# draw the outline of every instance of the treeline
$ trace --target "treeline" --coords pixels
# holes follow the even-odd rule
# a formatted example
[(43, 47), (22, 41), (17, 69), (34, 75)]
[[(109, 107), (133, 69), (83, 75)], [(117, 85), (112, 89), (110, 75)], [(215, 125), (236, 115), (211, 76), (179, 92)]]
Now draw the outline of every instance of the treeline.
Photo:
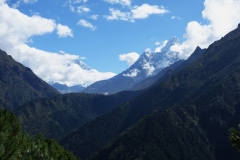
[(22, 159), (27, 160), (36, 160), (34, 159), (43, 160), (53, 160), (57, 159), (61, 160), (76, 160), (77, 158), (73, 156), (70, 152), (67, 151), (54, 140), (48, 139), (44, 139), (42, 135), (38, 135), (37, 137), (33, 137), (23, 133), (20, 125), (15, 116), (12, 112), (5, 110), (0, 109), (0, 159), (3, 160), (19, 159), (20, 160)]

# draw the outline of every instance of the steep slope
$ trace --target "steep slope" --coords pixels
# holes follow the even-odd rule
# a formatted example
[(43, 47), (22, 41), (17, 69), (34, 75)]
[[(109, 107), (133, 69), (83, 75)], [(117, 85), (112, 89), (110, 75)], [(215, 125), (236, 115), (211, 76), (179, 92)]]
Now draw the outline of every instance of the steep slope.
[[(227, 139), (227, 129), (236, 123), (240, 123), (239, 115), (240, 83), (240, 24), (237, 29), (228, 34), (220, 40), (213, 43), (198, 60), (179, 72), (171, 76), (167, 79), (143, 93), (130, 102), (118, 107), (112, 111), (90, 122), (67, 136), (61, 140), (61, 144), (70, 149), (75, 154), (83, 158), (87, 158), (110, 140), (118, 135), (147, 115), (159, 110), (160, 114), (169, 110), (171, 114), (167, 115), (170, 121), (177, 122), (174, 118), (180, 119), (183, 123), (172, 129), (168, 129), (163, 138), (171, 142), (171, 147), (174, 147), (174, 142), (169, 140), (177, 138), (172, 137), (178, 129), (187, 132), (180, 135), (184, 140), (187, 135), (196, 133), (193, 124), (196, 126), (196, 130), (201, 132), (195, 135), (200, 138), (189, 140), (191, 142), (179, 146), (185, 147), (189, 146), (194, 147), (197, 143), (193, 141), (199, 140), (199, 144), (204, 144), (206, 148), (214, 148), (209, 150), (205, 149), (198, 152), (195, 148), (191, 154), (197, 154), (198, 155), (203, 154), (204, 157), (214, 157), (209, 159), (216, 159), (221, 160), (228, 159), (232, 160), (240, 158), (239, 156), (235, 157), (234, 151), (231, 149)], [(103, 157), (111, 157), (108, 159), (115, 159), (123, 154), (128, 145), (124, 144), (122, 140), (126, 137), (117, 139), (104, 149), (100, 153), (96, 155), (100, 160)], [(134, 155), (141, 152), (140, 148), (146, 151), (145, 146), (149, 146), (142, 142), (140, 143), (141, 140), (132, 138), (126, 138), (127, 143), (136, 144), (137, 148), (125, 152), (129, 155)], [(151, 137), (147, 136), (148, 130), (141, 126), (139, 134), (146, 135), (146, 139)], [(156, 125), (160, 125), (164, 129), (164, 119), (159, 121)], [(168, 154), (162, 152), (167, 158), (174, 156), (174, 152)], [(155, 152), (148, 152), (149, 156), (160, 156)], [(190, 157), (188, 156), (182, 159), (201, 159), (201, 157)], [(183, 107), (187, 107), (180, 113), (177, 109)], [(165, 143), (162, 139), (158, 144)], [(182, 156), (174, 158), (180, 160)], [(177, 110), (170, 109), (176, 106)], [(159, 116), (154, 114), (153, 119)], [(185, 148), (183, 154), (187, 154)], [(98, 127), (96, 127), (100, 124), (105, 124)], [(175, 141), (180, 142), (181, 138)], [(187, 129), (193, 130), (188, 132)], [(128, 159), (135, 159), (135, 157)]]
[(142, 92), (128, 92), (120, 92), (120, 93), (108, 96), (93, 94), (75, 93), (60, 95), (50, 98), (37, 99), (25, 104), (17, 109), (15, 113), (19, 121), (22, 125), (23, 130), (32, 135), (36, 135), (42, 132), (46, 137), (58, 139), (62, 137), (71, 131), (81, 126), (87, 122), (95, 118), (100, 115), (105, 113), (124, 102), (130, 100)]
[(42, 97), (51, 97), (56, 95), (60, 93), (34, 74), (30, 69), (15, 61), (11, 56), (7, 55), (7, 53), (1, 50), (0, 51), (0, 105), (2, 105), (4, 109), (12, 110), (19, 107), (22, 104), (34, 99)]
[(181, 60), (178, 58), (178, 54), (179, 53), (170, 51), (170, 47), (179, 42), (177, 38), (175, 37), (171, 37), (173, 38), (169, 39), (165, 46), (162, 48), (161, 52), (155, 52), (157, 53), (149, 52), (144, 52), (135, 63), (126, 70), (110, 79), (96, 82), (85, 89), (84, 88), (83, 92), (90, 93), (106, 93), (110, 94), (125, 90), (129, 90), (130, 89), (139, 82), (147, 78), (148, 77), (155, 75), (161, 71), (163, 69), (167, 67), (175, 62)]

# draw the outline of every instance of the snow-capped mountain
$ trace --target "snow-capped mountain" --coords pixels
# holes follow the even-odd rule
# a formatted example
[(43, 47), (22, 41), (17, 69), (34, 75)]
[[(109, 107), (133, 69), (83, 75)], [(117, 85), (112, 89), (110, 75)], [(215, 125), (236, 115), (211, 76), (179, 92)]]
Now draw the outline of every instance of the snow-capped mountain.
[(170, 50), (171, 46), (175, 45), (175, 44), (179, 43), (179, 41), (177, 37), (171, 37), (165, 45), (161, 50), (160, 52), (144, 52), (138, 59), (135, 63), (126, 70), (110, 79), (96, 82), (84, 89), (83, 92), (92, 93), (99, 93), (110, 94), (125, 90), (127, 90), (131, 88), (139, 82), (147, 78), (148, 77), (153, 76), (160, 72), (163, 69), (176, 62), (180, 60), (178, 57), (179, 52), (173, 52)]
[(163, 69), (177, 61), (181, 59), (178, 58), (178, 52), (172, 52), (170, 49), (170, 47), (178, 43), (179, 43), (179, 41), (177, 37), (171, 37), (165, 45), (161, 50), (161, 52), (144, 52), (135, 63), (122, 73), (123, 76), (134, 77), (136, 78), (134, 79), (143, 79), (147, 77), (155, 75), (161, 71)]
[[(61, 93), (63, 94), (67, 93), (78, 92), (82, 91), (83, 89), (90, 85), (91, 84), (67, 84), (69, 85), (62, 83), (64, 82), (56, 81), (47, 81), (50, 85), (56, 89)], [(75, 60), (70, 64), (66, 64), (69, 65), (76, 64), (80, 66), (83, 70), (87, 70), (91, 72), (92, 69), (87, 65), (79, 59)]]

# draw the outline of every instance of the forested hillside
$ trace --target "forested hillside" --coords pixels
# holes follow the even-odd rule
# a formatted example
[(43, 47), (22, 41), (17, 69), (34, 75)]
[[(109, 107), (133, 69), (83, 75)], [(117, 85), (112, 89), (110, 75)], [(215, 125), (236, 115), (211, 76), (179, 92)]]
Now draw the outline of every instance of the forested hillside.
[(107, 96), (98, 94), (93, 94), (75, 93), (60, 95), (51, 98), (47, 98), (37, 99), (25, 104), (14, 111), (18, 119), (22, 126), (24, 131), (31, 135), (37, 135), (42, 132), (46, 137), (50, 138), (59, 139), (61, 138), (73, 130), (81, 126), (87, 122), (109, 111), (124, 102), (129, 101), (136, 96), (142, 92), (142, 91), (135, 92), (131, 91), (125, 91), (127, 92), (122, 92), (112, 95)]
[[(181, 71), (171, 76), (167, 79), (143, 93), (130, 102), (118, 107), (112, 111), (90, 122), (62, 139), (61, 143), (75, 154), (84, 159), (90, 156), (102, 147), (107, 144), (102, 150), (92, 157), (92, 159), (145, 159), (146, 157), (152, 159), (159, 159), (159, 157), (165, 157), (165, 159), (212, 159), (223, 160), (227, 159), (231, 160), (240, 159), (240, 155), (233, 150), (228, 139), (228, 129), (240, 123), (239, 115), (240, 83), (240, 24), (239, 27), (218, 41), (209, 46), (200, 59), (195, 62)], [(160, 144), (167, 144), (169, 151), (162, 149), (165, 147)], [(108, 144), (106, 143), (112, 139)], [(148, 117), (144, 117), (150, 114)]]

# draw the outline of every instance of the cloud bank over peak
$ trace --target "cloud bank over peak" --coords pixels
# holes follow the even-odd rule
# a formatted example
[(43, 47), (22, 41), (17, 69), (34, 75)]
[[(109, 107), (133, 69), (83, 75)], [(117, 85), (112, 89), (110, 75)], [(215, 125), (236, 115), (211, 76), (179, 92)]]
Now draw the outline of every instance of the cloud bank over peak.
[(194, 50), (198, 45), (202, 48), (207, 48), (210, 44), (219, 39), (232, 30), (235, 29), (240, 21), (240, 0), (205, 0), (204, 5), (205, 8), (202, 12), (202, 17), (209, 22), (207, 23), (209, 24), (202, 24), (196, 21), (189, 22), (186, 28), (186, 32), (184, 36), (186, 40), (181, 44), (177, 44), (173, 46), (172, 46), (171, 50), (179, 53), (180, 58), (185, 59), (189, 57), (189, 56)]
[(126, 61), (128, 64), (130, 66), (136, 62), (139, 57), (139, 54), (135, 52), (131, 52), (131, 53), (124, 54), (120, 54), (119, 56), (119, 60), (124, 61)]
[(32, 16), (28, 16), (22, 13), (18, 10), (14, 8), (9, 7), (4, 1), (0, 0), (0, 40), (0, 49), (4, 50), (9, 54), (17, 61), (32, 69), (34, 73), (44, 80), (50, 82), (58, 82), (62, 84), (72, 85), (77, 84), (90, 84), (96, 81), (110, 78), (117, 74), (109, 72), (102, 73), (94, 69), (88, 70), (85, 68), (80, 66), (77, 62), (83, 59), (77, 55), (72, 55), (61, 51), (61, 53), (57, 53), (45, 51), (32, 47), (27, 44), (32, 37), (41, 35), (54, 33), (56, 30), (59, 37), (73, 37), (73, 33), (69, 27), (61, 24), (57, 24), (54, 20), (41, 17), (37, 15)]

